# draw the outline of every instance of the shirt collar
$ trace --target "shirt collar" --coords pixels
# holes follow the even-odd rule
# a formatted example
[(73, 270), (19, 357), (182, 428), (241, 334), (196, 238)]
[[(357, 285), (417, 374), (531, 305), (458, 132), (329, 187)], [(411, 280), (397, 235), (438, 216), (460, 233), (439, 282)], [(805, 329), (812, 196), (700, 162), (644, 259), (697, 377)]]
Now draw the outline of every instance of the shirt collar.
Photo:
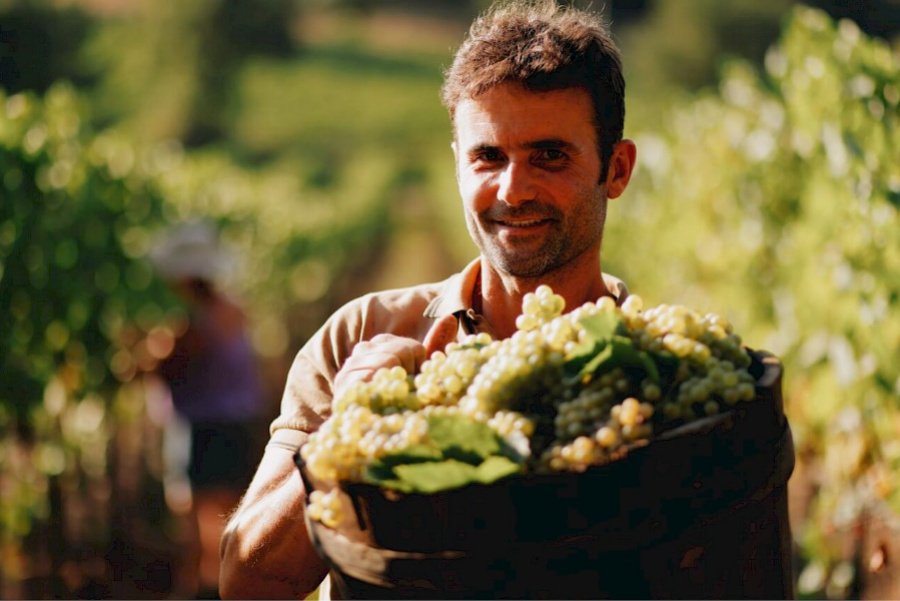
[(472, 309), (473, 294), (480, 277), (481, 263), (480, 257), (470, 262), (462, 271), (452, 276), (446, 280), (438, 296), (433, 299), (426, 308), (424, 313), (426, 317), (437, 319), (450, 314), (464, 313)]
[[(426, 317), (437, 319), (446, 315), (464, 313), (474, 316), (474, 311), (472, 306), (473, 294), (480, 278), (481, 266), (481, 260), (479, 256), (473, 260), (460, 272), (452, 276), (446, 280), (438, 296), (433, 299), (426, 308), (424, 313)], [(622, 304), (629, 294), (624, 281), (603, 272), (602, 276), (606, 286), (618, 305)]]

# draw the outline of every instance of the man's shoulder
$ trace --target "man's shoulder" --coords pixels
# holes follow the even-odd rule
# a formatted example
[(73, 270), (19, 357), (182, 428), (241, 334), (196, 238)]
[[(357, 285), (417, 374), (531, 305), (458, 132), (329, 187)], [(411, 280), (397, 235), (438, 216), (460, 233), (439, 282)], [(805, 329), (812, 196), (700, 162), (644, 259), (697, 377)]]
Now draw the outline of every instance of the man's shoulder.
[(345, 303), (335, 314), (379, 311), (377, 312), (416, 311), (422, 315), (428, 306), (440, 297), (446, 286), (448, 280), (424, 283), (409, 286), (372, 291), (357, 297)]
[(434, 320), (434, 307), (440, 306), (448, 295), (452, 296), (459, 273), (442, 280), (403, 287), (386, 289), (367, 293), (344, 304), (331, 316), (326, 324), (325, 329), (333, 331), (340, 331), (356, 340), (368, 339), (377, 334), (386, 333), (415, 338), (422, 338)]
[(332, 316), (332, 320), (352, 320), (356, 317), (373, 318), (378, 325), (386, 319), (393, 323), (398, 315), (403, 320), (411, 319), (429, 322), (449, 314), (461, 312), (470, 308), (473, 291), (480, 272), (480, 259), (476, 258), (458, 272), (452, 274), (442, 280), (402, 287), (391, 288), (365, 294), (346, 303)]

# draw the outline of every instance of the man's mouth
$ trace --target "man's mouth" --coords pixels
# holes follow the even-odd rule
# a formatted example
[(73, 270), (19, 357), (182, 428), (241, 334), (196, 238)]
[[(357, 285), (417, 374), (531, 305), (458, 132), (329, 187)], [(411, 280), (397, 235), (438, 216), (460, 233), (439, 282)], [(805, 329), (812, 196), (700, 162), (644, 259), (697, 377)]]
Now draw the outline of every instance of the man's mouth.
[(506, 207), (499, 205), (493, 207), (482, 215), (483, 223), (488, 224), (499, 232), (504, 230), (508, 234), (528, 235), (537, 234), (545, 228), (560, 220), (561, 216), (550, 207), (533, 201), (518, 207)]
[(533, 219), (509, 221), (510, 220), (498, 220), (497, 223), (502, 226), (506, 227), (525, 228), (543, 224), (549, 222), (549, 220), (541, 218), (542, 219)]

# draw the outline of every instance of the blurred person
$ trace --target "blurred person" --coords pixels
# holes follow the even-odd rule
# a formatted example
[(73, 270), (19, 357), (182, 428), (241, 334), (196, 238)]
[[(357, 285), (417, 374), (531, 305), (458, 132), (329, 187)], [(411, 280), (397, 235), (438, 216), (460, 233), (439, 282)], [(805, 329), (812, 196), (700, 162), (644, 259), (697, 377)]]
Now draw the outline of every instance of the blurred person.
[(469, 232), (481, 255), (446, 281), (364, 295), (336, 311), (298, 353), (289, 374), (279, 417), (271, 424), (271, 437), (255, 477), (223, 536), (221, 588), (224, 597), (303, 598), (322, 583), (328, 569), (313, 548), (304, 524), (305, 491), (292, 457), (330, 413), (332, 399), (353, 383), (371, 378), (380, 367), (400, 365), (412, 374), (432, 352), (471, 333), (484, 332), (499, 340), (513, 334), (524, 296), (546, 283), (573, 308), (608, 295), (620, 304), (628, 294), (623, 282), (601, 271), (600, 250), (608, 200), (619, 197), (628, 185), (636, 158), (635, 143), (623, 138), (624, 88), (620, 57), (607, 26), (598, 15), (548, 1), (504, 2), (477, 19), (447, 72), (441, 94), (451, 117), (457, 183)]
[(199, 547), (195, 565), (185, 566), (196, 571), (197, 598), (218, 598), (219, 544), (227, 516), (237, 505), (243, 491), (248, 485), (261, 449), (262, 416), (265, 404), (255, 356), (246, 332), (246, 316), (239, 305), (220, 290), (217, 283), (232, 265), (233, 259), (218, 242), (216, 230), (207, 222), (191, 222), (174, 227), (151, 252), (151, 260), (186, 306), (189, 320), (184, 333), (175, 340), (172, 352), (159, 363), (156, 372), (168, 387), (177, 418), (170, 424), (168, 450), (176, 449), (180, 424), (184, 424), (189, 443), (183, 445), (187, 476), (190, 483), (191, 505)]

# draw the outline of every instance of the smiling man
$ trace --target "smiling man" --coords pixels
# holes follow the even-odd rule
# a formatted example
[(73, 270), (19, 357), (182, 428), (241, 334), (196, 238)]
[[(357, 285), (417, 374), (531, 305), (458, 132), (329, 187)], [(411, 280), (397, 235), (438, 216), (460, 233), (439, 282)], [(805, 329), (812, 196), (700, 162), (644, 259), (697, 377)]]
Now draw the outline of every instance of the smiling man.
[(290, 371), (279, 417), (271, 425), (271, 439), (253, 481), (228, 526), (222, 542), (221, 595), (225, 598), (302, 598), (317, 587), (328, 571), (311, 546), (303, 522), (305, 492), (292, 458), (298, 448), (329, 414), (332, 400), (345, 386), (371, 377), (380, 367), (400, 365), (412, 373), (432, 352), (470, 333), (486, 332), (499, 339), (512, 335), (524, 295), (544, 283), (563, 296), (569, 309), (607, 295), (622, 303), (627, 293), (622, 281), (601, 272), (600, 253), (608, 200), (620, 196), (628, 184), (637, 154), (633, 142), (622, 139), (624, 115), (624, 86), (619, 55), (603, 22), (593, 14), (545, 1), (502, 3), (475, 21), (446, 76), (442, 96), (451, 116), (457, 180), (468, 229), (481, 254), (460, 273), (441, 282), (369, 294), (341, 307), (300, 350)]
[(469, 232), (481, 252), (481, 312), (495, 337), (511, 336), (523, 294), (547, 283), (573, 307), (611, 293), (601, 275), (599, 257), (608, 197), (618, 197), (627, 183), (635, 157), (634, 144), (619, 140), (612, 150), (609, 169), (604, 174), (596, 130), (592, 127), (594, 112), (589, 91), (579, 87), (534, 92), (519, 81), (504, 81), (473, 97), (466, 97), (455, 106), (455, 151), (457, 176)]

